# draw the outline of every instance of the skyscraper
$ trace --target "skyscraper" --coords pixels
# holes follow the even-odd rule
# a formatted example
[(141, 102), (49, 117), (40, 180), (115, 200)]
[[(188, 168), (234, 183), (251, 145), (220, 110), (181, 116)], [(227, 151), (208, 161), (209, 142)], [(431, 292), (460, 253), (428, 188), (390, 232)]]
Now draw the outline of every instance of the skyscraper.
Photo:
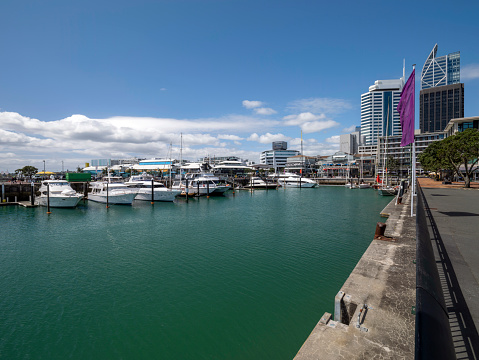
[(429, 88), (460, 83), (460, 53), (459, 51), (445, 55), (440, 57), (436, 57), (438, 47), (436, 43), (433, 49), (426, 60), (421, 73), (421, 90)]
[(403, 70), (403, 77), (396, 80), (379, 80), (375, 81), (374, 85), (370, 86), (368, 92), (361, 95), (361, 137), (365, 139), (364, 145), (374, 145), (378, 144), (378, 138), (384, 136), (390, 136), (401, 135), (400, 118), (397, 109), (405, 79), (404, 68)]
[(419, 125), (422, 133), (439, 132), (444, 130), (449, 121), (453, 118), (457, 118), (464, 117), (464, 84), (460, 83), (460, 51), (439, 57), (436, 57), (438, 48), (436, 44), (426, 60), (421, 73), (421, 84), (419, 114)]

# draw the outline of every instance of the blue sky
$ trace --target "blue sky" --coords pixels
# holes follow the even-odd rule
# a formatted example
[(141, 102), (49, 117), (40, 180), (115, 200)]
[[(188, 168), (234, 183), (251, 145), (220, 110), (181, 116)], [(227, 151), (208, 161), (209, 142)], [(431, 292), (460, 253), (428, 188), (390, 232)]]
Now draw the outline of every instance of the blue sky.
[[(287, 140), (290, 148), (299, 150), (302, 129), (305, 155), (327, 155), (339, 149), (338, 136), (360, 124), (360, 97), (376, 79), (400, 79), (405, 58), (407, 77), (416, 62), (418, 77), (426, 59), (434, 45), (438, 43), (438, 56), (461, 50), (461, 82), (465, 82), (465, 116), (479, 116), (479, 47), (477, 18), (479, 1), (424, 1), (418, 2), (285, 0), (267, 1), (234, 0), (108, 1), (57, 1), (1, 0), (0, 49), (0, 171), (12, 171), (28, 164), (43, 169), (43, 159), (50, 170), (73, 169), (97, 158), (167, 157), (172, 143), (172, 157), (179, 158), (180, 133), (183, 133), (183, 157), (192, 160), (205, 156), (237, 155), (241, 158), (258, 161), (260, 152), (269, 149), (273, 140)], [(421, 86), (416, 81), (416, 104)]]

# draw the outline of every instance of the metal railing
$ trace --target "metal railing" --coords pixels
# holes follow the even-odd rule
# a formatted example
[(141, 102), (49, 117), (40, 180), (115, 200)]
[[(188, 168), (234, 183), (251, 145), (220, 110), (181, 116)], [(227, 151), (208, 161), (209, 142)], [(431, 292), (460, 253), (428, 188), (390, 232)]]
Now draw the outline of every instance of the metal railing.
[(417, 247), (416, 250), (416, 304), (415, 341), (415, 359), (456, 359), (455, 351), (450, 328), (447, 308), (445, 302), (436, 262), (431, 242), (431, 234), (429, 233), (422, 190), (418, 184), (417, 189), (416, 230)]

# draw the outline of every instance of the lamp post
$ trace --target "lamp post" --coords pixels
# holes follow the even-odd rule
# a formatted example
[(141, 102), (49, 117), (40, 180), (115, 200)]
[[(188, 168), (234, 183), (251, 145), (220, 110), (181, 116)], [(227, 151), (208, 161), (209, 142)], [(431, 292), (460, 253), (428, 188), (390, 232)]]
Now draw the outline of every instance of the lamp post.
[(44, 165), (43, 178), (44, 180), (45, 176), (45, 160), (43, 160)]

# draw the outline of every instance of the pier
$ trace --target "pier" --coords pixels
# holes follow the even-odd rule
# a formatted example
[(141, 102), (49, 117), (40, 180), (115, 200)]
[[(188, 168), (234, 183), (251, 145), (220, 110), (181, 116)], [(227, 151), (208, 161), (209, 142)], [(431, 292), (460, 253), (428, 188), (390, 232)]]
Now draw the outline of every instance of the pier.
[(476, 359), (479, 354), (479, 338), (477, 330), (479, 319), (479, 250), (477, 245), (478, 221), (479, 184), (474, 184), (471, 189), (464, 189), (461, 183), (446, 185), (424, 178), (419, 180), (418, 196), (414, 199), (417, 204), (415, 217), (410, 216), (410, 191), (403, 199), (403, 204), (395, 205), (395, 197), (380, 214), (387, 218), (385, 235), (374, 239), (334, 299), (334, 314), (325, 312), (296, 356), (295, 360), (314, 359), (368, 359), (372, 358), (393, 359)]
[[(415, 319), (414, 310), (416, 295), (415, 281), (416, 277), (415, 254), (416, 250), (415, 233), (415, 219), (410, 217), (410, 195), (408, 191), (404, 204), (396, 205), (395, 210), (390, 212), (386, 225), (385, 236), (381, 239), (373, 240), (347, 280), (331, 302), (334, 303), (334, 314), (325, 313), (295, 357), (296, 360), (315, 359), (370, 359), (374, 358), (395, 359), (414, 359)], [(391, 203), (396, 202), (393, 197)], [(371, 239), (373, 233), (371, 228)]]

